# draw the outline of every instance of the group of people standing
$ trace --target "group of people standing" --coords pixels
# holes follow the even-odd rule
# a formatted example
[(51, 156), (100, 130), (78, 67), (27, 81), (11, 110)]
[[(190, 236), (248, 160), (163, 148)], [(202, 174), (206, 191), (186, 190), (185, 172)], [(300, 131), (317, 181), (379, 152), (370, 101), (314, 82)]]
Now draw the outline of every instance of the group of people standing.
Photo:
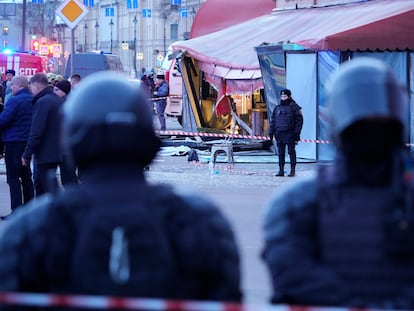
[[(50, 84), (45, 73), (38, 73), (28, 79), (25, 75), (14, 75), (10, 79), (9, 86), (11, 90), (11, 94), (5, 103), (4, 109), (0, 114), (0, 129), (4, 146), (4, 154), (7, 180), (10, 190), (11, 213), (20, 206), (27, 203), (35, 197), (39, 196), (48, 191), (52, 191), (58, 187), (58, 182), (49, 172), (59, 168), (61, 173), (61, 181), (63, 185), (77, 181), (74, 168), (70, 161), (65, 157), (62, 150), (60, 133), (61, 119), (61, 111), (64, 100), (71, 90), (71, 83), (67, 80), (62, 80), (54, 84)], [(8, 216), (2, 215), (3, 220)]]
[[(154, 158), (160, 148), (161, 142), (154, 129), (146, 91), (138, 90), (125, 80), (111, 74), (96, 74), (87, 78), (67, 100), (63, 108), (62, 134), (75, 161), (82, 171), (82, 184), (46, 196), (17, 211), (0, 230), (0, 291), (57, 293), (156, 298), (175, 300), (174, 307), (180, 308), (180, 300), (243, 302), (240, 253), (231, 224), (216, 205), (200, 195), (175, 191), (168, 186), (154, 185), (146, 181), (144, 169)], [(263, 250), (260, 255), (268, 269), (272, 285), (272, 303), (295, 305), (409, 310), (414, 308), (414, 222), (413, 213), (414, 177), (414, 160), (404, 144), (407, 125), (408, 103), (397, 79), (390, 68), (380, 61), (361, 58), (342, 65), (331, 81), (327, 94), (330, 133), (337, 150), (337, 157), (331, 166), (323, 165), (316, 175), (292, 184), (271, 199), (263, 219)], [(43, 75), (36, 75), (30, 79), (34, 99), (34, 115), (45, 116), (40, 101), (54, 113), (61, 102), (55, 97), (47, 103), (46, 99), (53, 96)], [(38, 128), (34, 136), (30, 129), (29, 143), (21, 147), (26, 166), (31, 155), (41, 156), (34, 147), (41, 133)], [(300, 117), (288, 91), (284, 90), (286, 97), (281, 104), (294, 106), (278, 108), (276, 114)], [(287, 141), (277, 131), (284, 131), (277, 127), (274, 134), (280, 145), (299, 140), (299, 126)], [(55, 168), (58, 153), (52, 162), (41, 161), (35, 165)], [(30, 98), (29, 92), (20, 84), (18, 93)], [(282, 128), (292, 129), (282, 117)], [(46, 130), (56, 130), (55, 120), (49, 129), (46, 123)], [(228, 309), (240, 309), (232, 304)]]

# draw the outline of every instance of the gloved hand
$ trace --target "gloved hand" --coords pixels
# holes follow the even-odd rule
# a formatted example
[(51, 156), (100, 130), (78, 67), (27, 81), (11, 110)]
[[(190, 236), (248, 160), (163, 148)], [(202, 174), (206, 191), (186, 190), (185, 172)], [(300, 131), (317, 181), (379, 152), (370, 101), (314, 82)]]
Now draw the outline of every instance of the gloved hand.
[(296, 142), (300, 141), (300, 134), (296, 134), (295, 136), (295, 140)]
[(270, 141), (271, 140), (273, 140), (274, 136), (273, 134), (269, 134)]

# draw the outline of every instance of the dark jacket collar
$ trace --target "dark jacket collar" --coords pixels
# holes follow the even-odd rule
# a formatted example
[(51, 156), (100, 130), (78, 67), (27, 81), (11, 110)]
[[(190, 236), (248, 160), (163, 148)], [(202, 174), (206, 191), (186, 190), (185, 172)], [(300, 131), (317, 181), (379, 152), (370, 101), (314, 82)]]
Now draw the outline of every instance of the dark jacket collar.
[(54, 94), (52, 88), (48, 86), (48, 87), (45, 88), (36, 95), (35, 95), (33, 99), (33, 103), (35, 103), (42, 97), (48, 94)]

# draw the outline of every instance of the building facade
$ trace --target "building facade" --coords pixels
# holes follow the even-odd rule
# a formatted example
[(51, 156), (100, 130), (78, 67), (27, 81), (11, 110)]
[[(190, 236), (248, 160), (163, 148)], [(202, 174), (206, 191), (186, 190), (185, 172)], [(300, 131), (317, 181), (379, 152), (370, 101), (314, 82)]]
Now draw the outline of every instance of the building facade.
[(72, 31), (56, 14), (56, 10), (61, 4), (62, 0), (33, 0), (29, 2), (22, 0), (10, 2), (0, 1), (0, 27), (2, 31), (2, 49), (7, 48), (16, 51), (29, 51), (35, 48), (32, 44), (43, 44), (48, 45), (61, 44), (61, 53), (50, 53), (44, 56), (48, 58), (48, 70), (59, 73), (63, 72), (67, 57), (71, 53), (99, 51), (116, 54), (120, 56), (125, 72), (132, 77), (139, 77), (144, 70), (148, 72), (157, 70), (170, 44), (176, 41), (188, 39), (194, 17), (200, 7), (206, 0), (83, 0), (87, 13)]
[(191, 27), (195, 14), (205, 0), (125, 0), (121, 1), (109, 0), (100, 0), (93, 6), (88, 7), (89, 13), (77, 27), (76, 32), (77, 42), (76, 47), (78, 51), (90, 51), (95, 50), (109, 52), (119, 55), (126, 71), (133, 77), (139, 77), (143, 71), (147, 72), (158, 69), (169, 46), (175, 41), (188, 39)]

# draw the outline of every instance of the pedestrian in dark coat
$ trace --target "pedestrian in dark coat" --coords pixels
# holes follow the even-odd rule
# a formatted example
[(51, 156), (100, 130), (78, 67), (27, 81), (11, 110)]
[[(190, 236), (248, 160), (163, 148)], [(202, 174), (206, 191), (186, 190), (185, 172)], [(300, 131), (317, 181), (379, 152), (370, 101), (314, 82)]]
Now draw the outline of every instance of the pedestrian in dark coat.
[(28, 80), (25, 76), (19, 75), (11, 79), (11, 90), (13, 94), (9, 99), (8, 104), (0, 115), (0, 129), (3, 133), (3, 139), (5, 146), (5, 158), (7, 182), (10, 188), (10, 200), (12, 212), (21, 205), (30, 201), (34, 196), (34, 192), (31, 169), (29, 160), (26, 166), (22, 166), (21, 158), (26, 146), (30, 132), (32, 120), (33, 108), (32, 103), (33, 97), (28, 88)]
[[(61, 182), (64, 187), (70, 184), (76, 184), (79, 182), (78, 177), (76, 173), (76, 168), (70, 155), (64, 150), (62, 156), (62, 161), (59, 165), (60, 175)], [(71, 91), (71, 83), (67, 80), (58, 81), (54, 87), (54, 93), (65, 101), (67, 97)]]
[(57, 187), (57, 181), (53, 173), (55, 173), (58, 165), (62, 159), (62, 150), (60, 137), (61, 115), (60, 111), (62, 107), (63, 100), (54, 93), (52, 88), (49, 86), (47, 76), (42, 73), (38, 73), (30, 78), (30, 84), (31, 90), (34, 96), (33, 103), (33, 116), (30, 134), (25, 150), (22, 156), (22, 161), (23, 165), (27, 165), (33, 154), (34, 158), (34, 174), (35, 194), (38, 196)]
[(156, 98), (155, 104), (156, 108), (156, 112), (160, 123), (160, 130), (162, 131), (166, 130), (166, 126), (165, 111), (167, 104), (167, 97), (169, 94), (169, 87), (168, 83), (165, 79), (165, 78), (164, 74), (158, 74), (155, 82), (154, 97), (155, 98)]
[(275, 176), (284, 176), (285, 157), (286, 147), (287, 147), (290, 160), (291, 169), (288, 176), (295, 176), (296, 158), (296, 152), (295, 147), (299, 140), (303, 124), (303, 117), (300, 106), (294, 101), (291, 95), (291, 91), (288, 89), (283, 89), (280, 93), (280, 103), (273, 110), (269, 126), (269, 135), (271, 140), (275, 139), (277, 143), (279, 162), (279, 171)]

